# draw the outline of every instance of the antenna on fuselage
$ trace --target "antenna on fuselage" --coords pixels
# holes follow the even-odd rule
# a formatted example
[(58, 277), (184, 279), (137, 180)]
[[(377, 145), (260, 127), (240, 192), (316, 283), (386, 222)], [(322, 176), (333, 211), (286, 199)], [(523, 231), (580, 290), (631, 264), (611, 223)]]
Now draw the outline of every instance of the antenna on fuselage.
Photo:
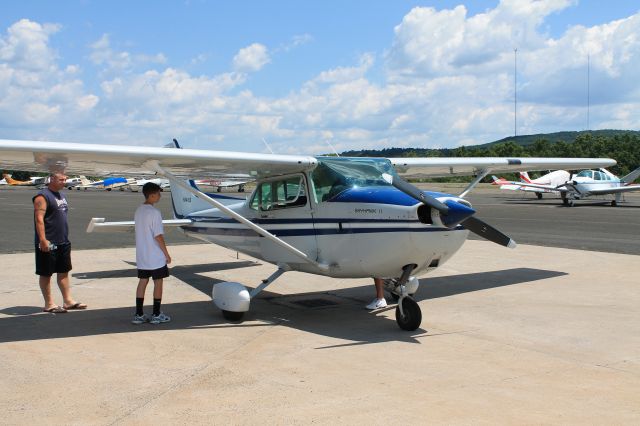
[(274, 154), (273, 150), (271, 148), (264, 137), (262, 139), (263, 143), (264, 143), (271, 153), (272, 154)]
[(340, 157), (339, 153), (337, 151), (333, 146), (328, 140), (325, 140), (325, 142), (329, 145), (336, 155), (338, 157)]

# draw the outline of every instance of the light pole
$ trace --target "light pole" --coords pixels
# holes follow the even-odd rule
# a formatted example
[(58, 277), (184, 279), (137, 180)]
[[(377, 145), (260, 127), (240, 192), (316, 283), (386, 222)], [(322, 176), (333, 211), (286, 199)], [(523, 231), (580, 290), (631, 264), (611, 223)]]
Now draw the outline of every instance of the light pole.
[(514, 48), (514, 139), (517, 135), (517, 48)]
[(588, 54), (587, 69), (587, 131), (589, 131), (590, 127), (590, 123), (589, 121), (590, 117), (589, 112), (590, 114), (590, 54)]

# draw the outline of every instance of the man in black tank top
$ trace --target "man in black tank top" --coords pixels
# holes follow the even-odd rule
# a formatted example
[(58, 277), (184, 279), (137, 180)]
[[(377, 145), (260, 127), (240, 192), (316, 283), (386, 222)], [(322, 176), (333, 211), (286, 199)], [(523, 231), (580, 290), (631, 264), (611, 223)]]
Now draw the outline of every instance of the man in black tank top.
[[(69, 283), (69, 272), (72, 268), (71, 261), (71, 245), (68, 239), (68, 226), (67, 219), (68, 205), (66, 199), (60, 190), (64, 188), (67, 177), (62, 173), (55, 173), (50, 176), (48, 186), (33, 197), (34, 209), (35, 243), (36, 273), (39, 277), (39, 283), (44, 299), (45, 304), (43, 311), (53, 313), (64, 313), (71, 309), (86, 309), (87, 305), (76, 301), (72, 298)], [(53, 273), (57, 273), (57, 282), (63, 297), (63, 306), (55, 304), (52, 296), (50, 283)]]

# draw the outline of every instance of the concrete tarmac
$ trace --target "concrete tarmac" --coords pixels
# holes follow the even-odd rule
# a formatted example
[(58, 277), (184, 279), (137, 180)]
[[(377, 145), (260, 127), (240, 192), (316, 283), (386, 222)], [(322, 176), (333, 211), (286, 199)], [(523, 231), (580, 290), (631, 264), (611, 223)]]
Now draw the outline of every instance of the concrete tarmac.
[(522, 245), (516, 250), (502, 249), (483, 241), (469, 241), (449, 263), (423, 279), (417, 297), (423, 312), (422, 327), (410, 334), (397, 328), (392, 308), (371, 314), (362, 308), (374, 294), (371, 281), (332, 279), (292, 272), (284, 275), (255, 300), (243, 324), (226, 323), (209, 298), (213, 283), (233, 279), (253, 286), (274, 271), (274, 266), (259, 263), (216, 246), (182, 245), (171, 247), (174, 264), (171, 277), (165, 281), (163, 308), (174, 320), (164, 325), (132, 325), (135, 285), (134, 248), (75, 251), (72, 293), (90, 309), (54, 315), (42, 313), (31, 253), (0, 254), (4, 272), (0, 285), (0, 410), (3, 424), (312, 424), (577, 424), (640, 424), (640, 288), (637, 284), (638, 256)]

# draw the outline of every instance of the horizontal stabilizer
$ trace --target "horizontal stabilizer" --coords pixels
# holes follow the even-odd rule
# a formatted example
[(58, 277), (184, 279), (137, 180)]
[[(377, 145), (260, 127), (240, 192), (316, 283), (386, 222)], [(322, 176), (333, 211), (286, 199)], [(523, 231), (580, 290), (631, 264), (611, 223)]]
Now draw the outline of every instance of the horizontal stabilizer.
[[(132, 221), (106, 222), (104, 218), (92, 218), (87, 228), (87, 233), (98, 232), (129, 232), (134, 230), (136, 222)], [(193, 223), (193, 221), (188, 219), (173, 219), (171, 220), (163, 220), (162, 222), (164, 227), (174, 227), (188, 225)]]

